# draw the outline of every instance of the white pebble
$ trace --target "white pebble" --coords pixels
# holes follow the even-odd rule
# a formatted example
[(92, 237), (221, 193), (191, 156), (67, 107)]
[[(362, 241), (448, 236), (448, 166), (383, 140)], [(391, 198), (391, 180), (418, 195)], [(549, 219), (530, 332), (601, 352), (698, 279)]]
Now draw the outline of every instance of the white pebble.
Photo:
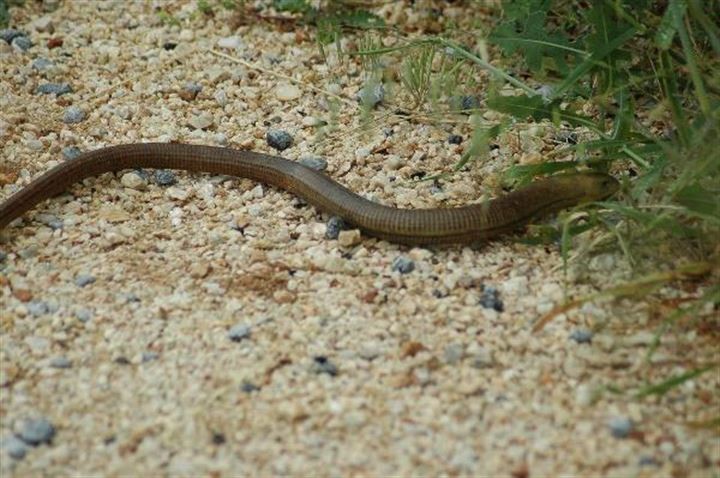
[(301, 96), (302, 92), (298, 87), (292, 84), (285, 83), (277, 86), (275, 90), (275, 94), (278, 100), (283, 101), (288, 101), (296, 99)]
[(193, 116), (188, 120), (188, 124), (197, 130), (202, 129), (207, 129), (212, 125), (214, 120), (211, 114), (206, 112), (201, 113)]
[(227, 95), (225, 91), (223, 90), (217, 90), (213, 96), (218, 105), (222, 107), (226, 106), (228, 103)]
[(239, 36), (231, 36), (222, 38), (217, 41), (217, 47), (225, 49), (239, 49), (243, 47), (243, 43)]
[(171, 187), (166, 190), (166, 194), (169, 198), (177, 200), (184, 201), (188, 199), (190, 194), (188, 190), (182, 189), (178, 187)]
[(121, 178), (121, 184), (126, 187), (131, 189), (138, 190), (145, 190), (147, 187), (147, 183), (140, 175), (135, 172), (129, 172), (124, 174)]

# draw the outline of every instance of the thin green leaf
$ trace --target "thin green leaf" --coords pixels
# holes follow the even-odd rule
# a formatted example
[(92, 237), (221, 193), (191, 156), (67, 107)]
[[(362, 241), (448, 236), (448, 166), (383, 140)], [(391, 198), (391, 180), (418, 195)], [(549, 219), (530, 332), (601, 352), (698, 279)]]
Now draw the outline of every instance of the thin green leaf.
[(713, 366), (706, 367), (692, 370), (683, 374), (674, 376), (662, 382), (642, 388), (634, 394), (638, 398), (642, 398), (651, 395), (662, 395), (688, 381), (693, 379), (714, 368)]
[(687, 2), (683, 0), (670, 0), (666, 9), (655, 36), (655, 44), (662, 50), (666, 50), (670, 48), (673, 40), (677, 33), (675, 17), (682, 19), (685, 14), (685, 11), (687, 7)]
[(601, 60), (621, 46), (635, 35), (636, 29), (630, 26), (622, 33), (616, 37), (612, 38), (607, 44), (593, 52), (592, 55), (578, 65), (553, 92), (551, 99), (559, 98), (586, 73), (595, 66), (600, 63)]
[(696, 183), (683, 188), (675, 196), (675, 201), (692, 211), (698, 214), (711, 217), (720, 220), (720, 198), (717, 194), (707, 190), (700, 185)]

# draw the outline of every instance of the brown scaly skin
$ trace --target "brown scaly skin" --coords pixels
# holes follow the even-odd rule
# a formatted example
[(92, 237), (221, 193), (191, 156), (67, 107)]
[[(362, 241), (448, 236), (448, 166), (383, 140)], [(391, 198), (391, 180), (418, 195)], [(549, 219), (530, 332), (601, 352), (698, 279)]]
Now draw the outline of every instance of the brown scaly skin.
[(493, 239), (516, 230), (533, 220), (578, 204), (604, 199), (616, 192), (619, 186), (615, 179), (605, 174), (592, 172), (558, 175), (534, 182), (523, 188), (484, 203), (453, 208), (417, 209), (400, 209), (377, 204), (354, 193), (324, 174), (299, 164), (279, 157), (228, 148), (170, 143), (137, 143), (110, 147), (88, 152), (53, 168), (0, 204), (0, 230), (39, 203), (64, 191), (71, 185), (85, 178), (108, 172), (138, 168), (163, 168), (237, 176), (263, 182), (295, 194), (321, 210), (341, 217), (370, 235), (398, 243), (420, 245), (464, 243), (469, 244)]

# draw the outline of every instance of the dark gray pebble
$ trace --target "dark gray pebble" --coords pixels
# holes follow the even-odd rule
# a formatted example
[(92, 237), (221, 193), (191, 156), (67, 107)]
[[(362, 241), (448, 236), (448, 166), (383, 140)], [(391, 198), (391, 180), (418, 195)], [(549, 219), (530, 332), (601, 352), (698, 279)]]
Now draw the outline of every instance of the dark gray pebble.
[(36, 317), (49, 313), (50, 308), (47, 302), (40, 300), (32, 300), (26, 306), (30, 314)]
[(578, 144), (578, 137), (576, 131), (563, 130), (558, 132), (555, 136), (557, 141), (564, 143), (573, 144)]
[(5, 260), (7, 257), (7, 253), (3, 252), (5, 251), (0, 251), (0, 262), (5, 261)]
[(340, 232), (346, 228), (346, 224), (342, 218), (337, 216), (331, 216), (326, 225), (326, 229), (325, 238), (329, 240), (334, 240), (338, 238)]
[(499, 291), (495, 287), (491, 286), (483, 286), (483, 288), (479, 303), (482, 307), (487, 308), (493, 309), (501, 313), (504, 309), (504, 305), (500, 297)]
[(260, 388), (256, 385), (251, 382), (247, 381), (243, 381), (240, 388), (242, 392), (247, 393), (252, 393), (252, 392), (260, 390)]
[(67, 358), (63, 356), (59, 356), (61, 357), (56, 357), (52, 359), (51, 358), (50, 364), (49, 362), (50, 367), (63, 369), (67, 369), (72, 367), (72, 361)]
[(453, 144), (461, 144), (463, 140), (463, 137), (459, 135), (454, 134), (450, 134), (448, 138), (448, 143)]
[(80, 287), (84, 287), (95, 282), (96, 278), (93, 275), (81, 273), (76, 276), (74, 281), (77, 286)]
[(143, 351), (141, 355), (141, 359), (143, 363), (145, 363), (153, 361), (158, 359), (160, 355), (156, 352), (152, 351)]
[(375, 107), (383, 101), (385, 97), (385, 88), (382, 83), (366, 86), (359, 90), (356, 96), (357, 101), (362, 105), (369, 108)]
[(70, 146), (62, 149), (62, 153), (63, 157), (67, 160), (71, 160), (77, 158), (82, 152), (78, 147), (74, 146)]
[(251, 331), (251, 327), (246, 324), (237, 324), (231, 328), (228, 333), (228, 337), (233, 341), (238, 342), (242, 341), (242, 340), (250, 337)]
[(630, 434), (633, 429), (633, 425), (632, 421), (628, 418), (624, 417), (614, 417), (608, 421), (608, 426), (614, 438), (627, 438)]
[(163, 44), (163, 48), (168, 51), (170, 50), (174, 50), (177, 46), (177, 43), (168, 41)]
[(639, 463), (638, 461), (639, 466), (654, 466), (656, 467), (660, 465), (659, 463), (654, 457), (650, 456), (644, 456), (640, 458)]
[(574, 341), (578, 343), (591, 343), (592, 341), (593, 333), (586, 329), (576, 329), (570, 334), (569, 338)]
[(138, 168), (133, 171), (143, 180), (146, 181), (146, 182), (150, 180), (151, 175), (149, 174), (147, 170), (140, 168)]
[(461, 99), (461, 105), (463, 110), (474, 109), (478, 109), (480, 106), (480, 102), (479, 98), (475, 96), (470, 95), (468, 96), (463, 96)]
[(413, 271), (415, 267), (414, 261), (404, 256), (397, 256), (393, 262), (391, 268), (394, 271), (400, 272), (401, 274), (405, 274), (409, 273)]
[(225, 443), (226, 443), (226, 438), (224, 434), (220, 432), (213, 432), (212, 435), (212, 443), (215, 445), (221, 445)]
[(76, 124), (82, 122), (86, 117), (86, 113), (80, 108), (76, 106), (71, 106), (66, 108), (63, 116), (63, 122), (67, 124)]
[(175, 175), (171, 170), (160, 169), (155, 171), (154, 176), (154, 181), (160, 186), (169, 186), (174, 184), (178, 181)]
[(54, 62), (46, 58), (41, 57), (34, 59), (31, 65), (32, 68), (38, 71), (43, 71), (54, 66)]
[(480, 101), (478, 97), (471, 95), (467, 95), (463, 96), (455, 96), (450, 98), (450, 105), (452, 109), (457, 110), (467, 110), (478, 109), (480, 106)]
[(19, 460), (24, 458), (27, 452), (28, 447), (26, 443), (14, 435), (9, 435), (0, 440), (0, 448), (4, 449), (10, 457)]
[(266, 136), (266, 140), (268, 145), (280, 151), (284, 150), (288, 148), (292, 145), (293, 139), (291, 135), (287, 132), (283, 130), (272, 129), (267, 132)]
[(22, 32), (15, 29), (10, 28), (8, 29), (0, 29), (0, 38), (9, 44), (17, 37), (26, 35)]
[(38, 418), (28, 419), (24, 420), (19, 430), (18, 435), (21, 440), (30, 445), (36, 446), (43, 443), (49, 443), (55, 435), (55, 430), (53, 425), (45, 418)]
[(304, 157), (299, 160), (299, 163), (317, 171), (323, 171), (327, 168), (328, 162), (322, 158), (310, 156), (307, 157)]
[(35, 91), (36, 94), (54, 94), (58, 96), (69, 93), (73, 91), (69, 84), (65, 83), (45, 83), (37, 87)]
[(332, 376), (336, 376), (338, 372), (337, 368), (327, 357), (323, 356), (317, 356), (313, 358), (312, 371), (318, 374), (327, 374)]
[(32, 42), (28, 37), (24, 36), (17, 36), (12, 40), (11, 45), (16, 48), (22, 51), (27, 51), (33, 46)]
[(75, 312), (75, 317), (80, 321), (84, 323), (85, 323), (92, 319), (93, 315), (93, 313), (90, 309), (84, 308), (80, 309)]

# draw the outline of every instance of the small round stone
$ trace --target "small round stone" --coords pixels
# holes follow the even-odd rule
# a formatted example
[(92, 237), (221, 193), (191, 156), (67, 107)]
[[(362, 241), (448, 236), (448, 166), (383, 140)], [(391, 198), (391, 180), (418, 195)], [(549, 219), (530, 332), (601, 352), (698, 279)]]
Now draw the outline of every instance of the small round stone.
[(13, 39), (20, 36), (24, 36), (25, 34), (19, 30), (10, 28), (6, 29), (0, 29), (0, 38), (9, 44), (12, 43)]
[(259, 390), (259, 387), (251, 382), (247, 381), (243, 381), (240, 388), (242, 392), (247, 393), (251, 393)]
[(317, 171), (324, 171), (328, 165), (327, 161), (322, 158), (311, 156), (307, 156), (300, 159), (299, 162), (301, 164)]
[(578, 343), (591, 343), (592, 341), (593, 333), (586, 329), (576, 329), (570, 334), (569, 338), (574, 341)]
[(26, 306), (29, 313), (35, 317), (39, 317), (39, 316), (47, 314), (49, 312), (50, 308), (47, 302), (39, 300), (33, 300), (26, 305)]
[(499, 291), (495, 287), (491, 286), (483, 286), (482, 294), (480, 298), (479, 303), (482, 307), (497, 310), (495, 311), (502, 312), (504, 309), (504, 305), (502, 301), (499, 296)]
[(284, 83), (277, 86), (275, 90), (275, 94), (277, 99), (281, 101), (289, 101), (294, 100), (301, 97), (302, 91), (295, 84)]
[(0, 440), (0, 448), (4, 449), (10, 457), (15, 459), (20, 460), (24, 458), (27, 452), (28, 448), (27, 444), (20, 439), (14, 435), (9, 435)]
[(461, 100), (461, 105), (463, 110), (472, 109), (476, 109), (480, 107), (480, 103), (479, 99), (475, 96), (470, 95), (468, 96), (463, 96)]
[(90, 309), (85, 308), (81, 309), (80, 309), (75, 312), (75, 317), (81, 322), (85, 323), (92, 319), (93, 313)]
[(159, 358), (159, 354), (157, 352), (151, 351), (143, 351), (141, 355), (141, 359), (143, 363), (145, 363), (157, 360)]
[(62, 219), (57, 216), (53, 214), (40, 213), (35, 216), (35, 220), (49, 227), (54, 230), (63, 229), (63, 223)]
[(213, 117), (210, 113), (206, 112), (199, 113), (201, 114), (192, 115), (188, 121), (188, 124), (193, 128), (197, 130), (203, 130), (208, 128), (213, 125), (214, 121)]
[(280, 151), (284, 150), (288, 148), (292, 145), (293, 139), (291, 135), (287, 132), (283, 130), (272, 129), (267, 132), (266, 136), (266, 140), (268, 145)]
[(251, 327), (246, 324), (237, 324), (231, 328), (228, 333), (228, 338), (233, 341), (238, 342), (242, 341), (242, 340), (250, 337), (251, 333)]
[(414, 261), (408, 257), (402, 256), (397, 256), (393, 262), (391, 268), (394, 271), (400, 272), (401, 274), (405, 274), (409, 273), (413, 271), (415, 267)]
[(614, 438), (627, 438), (630, 434), (633, 429), (633, 425), (632, 421), (628, 418), (624, 417), (614, 417), (608, 421), (608, 426)]
[(58, 96), (69, 93), (73, 91), (69, 84), (65, 83), (45, 83), (38, 86), (35, 91), (36, 94), (54, 94)]
[(455, 96), (450, 98), (450, 105), (452, 109), (467, 110), (471, 110), (480, 108), (480, 101), (478, 97), (473, 95), (466, 95), (464, 96)]
[(15, 48), (21, 51), (27, 51), (33, 46), (32, 42), (28, 37), (24, 36), (17, 36), (12, 40), (11, 45)]
[(346, 224), (342, 218), (337, 216), (331, 216), (326, 225), (325, 238), (329, 240), (334, 240), (338, 238), (340, 232), (346, 228)]
[(170, 186), (176, 183), (177, 179), (175, 175), (171, 170), (160, 169), (155, 171), (154, 176), (155, 183), (160, 186)]
[(58, 357), (56, 357), (51, 360), (49, 364), (51, 367), (56, 368), (63, 369), (67, 369), (72, 367), (72, 363), (71, 360), (66, 357), (62, 356)]
[(54, 66), (54, 62), (46, 58), (41, 57), (34, 59), (31, 65), (32, 68), (38, 71), (44, 71)]
[(237, 49), (242, 48), (243, 44), (242, 39), (238, 36), (232, 36), (228, 37), (220, 38), (217, 42), (217, 47), (225, 49)]
[(77, 275), (74, 282), (79, 287), (84, 287), (95, 282), (96, 281), (95, 277), (89, 274), (85, 274), (83, 273)]
[(138, 190), (143, 190), (147, 188), (147, 183), (145, 179), (137, 171), (134, 171), (123, 174), (120, 181), (123, 186), (131, 189)]
[(55, 430), (53, 425), (45, 418), (38, 418), (28, 419), (24, 420), (20, 427), (18, 435), (21, 440), (30, 445), (35, 446), (44, 443), (49, 443), (55, 435)]
[(74, 146), (70, 146), (62, 149), (62, 153), (63, 157), (67, 160), (71, 160), (76, 158), (81, 154), (83, 153), (81, 151), (78, 147)]
[(455, 134), (451, 134), (448, 138), (448, 143), (453, 144), (461, 144), (463, 140), (463, 137), (459, 135)]
[(312, 371), (318, 374), (327, 374), (331, 376), (336, 376), (338, 372), (337, 368), (327, 357), (323, 356), (317, 356), (313, 358)]
[(347, 230), (341, 231), (338, 235), (338, 244), (342, 247), (351, 247), (356, 245), (361, 242), (361, 232), (357, 229), (353, 229), (351, 230)]
[(359, 90), (356, 97), (357, 101), (363, 106), (370, 108), (374, 107), (383, 102), (385, 95), (385, 88), (382, 83), (366, 86)]
[(7, 253), (3, 252), (5, 251), (0, 251), (0, 262), (4, 262), (7, 257)]

